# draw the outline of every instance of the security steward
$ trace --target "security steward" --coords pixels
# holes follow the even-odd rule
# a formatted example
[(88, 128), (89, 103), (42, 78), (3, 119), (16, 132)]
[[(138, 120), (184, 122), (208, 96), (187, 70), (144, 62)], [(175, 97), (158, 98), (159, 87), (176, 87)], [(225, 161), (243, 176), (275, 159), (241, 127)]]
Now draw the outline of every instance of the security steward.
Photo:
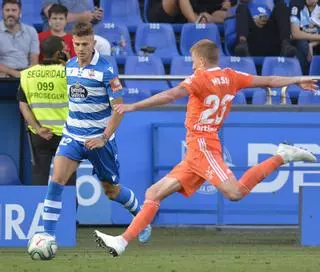
[[(64, 64), (67, 60), (67, 56), (64, 52), (64, 44), (62, 39), (55, 36), (51, 36), (46, 39), (41, 46), (41, 52), (44, 57), (42, 64), (36, 65), (21, 72), (20, 85), (17, 95), (19, 102), (20, 111), (28, 125), (28, 130), (31, 149), (32, 161), (32, 185), (48, 185), (51, 161), (55, 153), (61, 139), (63, 127), (68, 115), (68, 103), (67, 84)], [(76, 179), (76, 172), (68, 182), (68, 185), (75, 185)]]

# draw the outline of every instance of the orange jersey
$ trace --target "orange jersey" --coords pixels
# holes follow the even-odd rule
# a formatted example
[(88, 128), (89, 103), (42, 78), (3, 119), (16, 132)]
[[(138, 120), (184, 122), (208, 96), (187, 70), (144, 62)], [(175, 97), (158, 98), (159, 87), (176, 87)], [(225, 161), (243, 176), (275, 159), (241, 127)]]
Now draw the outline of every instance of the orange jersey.
[(187, 143), (194, 138), (203, 137), (214, 140), (218, 140), (218, 132), (231, 108), (233, 98), (240, 89), (249, 87), (252, 82), (252, 76), (248, 74), (236, 71), (229, 68), (223, 69), (216, 67), (206, 70), (199, 70), (182, 82), (180, 86), (185, 88), (189, 93), (189, 101), (187, 107), (187, 111), (185, 123), (187, 130)]

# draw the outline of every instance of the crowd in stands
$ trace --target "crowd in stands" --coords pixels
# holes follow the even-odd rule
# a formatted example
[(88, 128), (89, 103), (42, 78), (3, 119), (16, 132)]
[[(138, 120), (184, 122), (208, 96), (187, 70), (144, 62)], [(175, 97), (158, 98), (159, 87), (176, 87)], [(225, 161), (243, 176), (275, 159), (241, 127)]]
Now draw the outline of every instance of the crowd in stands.
[[(314, 71), (316, 58), (320, 47), (320, 8), (317, 0), (217, 0), (213, 1), (201, 0), (140, 0), (140, 9), (138, 0), (102, 0), (98, 1), (78, 0), (42, 0), (38, 12), (23, 9), (28, 0), (2, 0), (2, 19), (0, 23), (0, 77), (19, 77), (20, 71), (43, 60), (39, 47), (47, 37), (58, 36), (64, 40), (66, 54), (70, 57), (75, 56), (70, 31), (75, 21), (89, 21), (95, 26), (96, 36), (96, 48), (101, 54), (115, 57), (111, 61), (123, 67), (124, 72), (135, 74), (163, 74), (168, 70), (172, 74), (192, 74), (188, 49), (199, 39), (206, 38), (214, 40), (221, 49), (222, 63), (229, 58), (228, 64), (245, 72), (264, 74), (267, 57), (275, 57), (276, 63), (272, 72), (281, 75), (320, 74)], [(42, 23), (39, 28), (37, 21), (24, 20), (25, 12), (35, 13), (34, 17), (41, 15)], [(171, 82), (164, 84), (156, 80), (153, 88), (161, 87), (158, 91), (171, 86)], [(248, 57), (256, 68), (245, 71), (247, 65), (242, 65)], [(181, 60), (184, 64), (176, 72), (174, 64)], [(288, 69), (288, 65), (292, 65), (291, 57), (298, 69)], [(142, 92), (153, 92), (150, 88), (146, 91), (146, 87), (141, 88)], [(157, 63), (154, 69), (150, 67), (154, 61)], [(127, 81), (126, 85), (131, 86), (132, 81)], [(275, 69), (282, 64), (285, 68)], [(139, 65), (146, 66), (140, 70)], [(143, 82), (143, 87), (149, 82)], [(30, 0), (35, 4), (39, 2)]]

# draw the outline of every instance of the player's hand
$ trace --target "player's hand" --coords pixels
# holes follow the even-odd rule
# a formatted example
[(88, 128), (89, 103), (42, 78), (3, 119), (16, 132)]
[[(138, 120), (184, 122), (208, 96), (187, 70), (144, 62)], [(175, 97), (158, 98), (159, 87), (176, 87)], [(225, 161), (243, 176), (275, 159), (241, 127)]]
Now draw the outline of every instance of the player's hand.
[(123, 114), (126, 112), (134, 111), (135, 109), (133, 104), (117, 104), (113, 105), (113, 108), (117, 113), (122, 115)]
[(53, 133), (52, 133), (51, 129), (43, 127), (40, 127), (36, 132), (39, 136), (47, 140), (49, 140), (53, 137)]
[(90, 22), (95, 19), (94, 12), (90, 11), (85, 11), (81, 13), (81, 19), (82, 21), (86, 21)]
[(100, 9), (95, 9), (93, 13), (94, 19), (98, 21), (100, 21), (103, 17), (103, 10), (99, 8)]
[(319, 88), (320, 87), (316, 84), (317, 82), (317, 80), (315, 80), (308, 78), (301, 78), (299, 81), (298, 85), (302, 88), (306, 90), (314, 91), (314, 92), (318, 90)]
[(98, 137), (96, 138), (90, 139), (86, 141), (85, 142), (84, 144), (86, 148), (90, 149), (90, 150), (103, 147), (105, 144), (105, 139), (102, 137)]

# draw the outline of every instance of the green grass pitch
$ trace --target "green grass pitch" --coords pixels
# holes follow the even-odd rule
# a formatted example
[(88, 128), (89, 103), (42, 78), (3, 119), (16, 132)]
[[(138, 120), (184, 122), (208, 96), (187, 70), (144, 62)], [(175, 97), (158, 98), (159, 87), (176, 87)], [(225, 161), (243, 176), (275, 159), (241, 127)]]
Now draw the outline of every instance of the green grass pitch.
[[(127, 272), (151, 272), (155, 271), (182, 272), (192, 271), (229, 272), (251, 272), (276, 271), (305, 272), (320, 271), (320, 248), (303, 248), (299, 246), (298, 232), (293, 230), (269, 231), (242, 231), (228, 230), (218, 231), (214, 229), (190, 228), (154, 228), (152, 242), (144, 246), (139, 245), (138, 242), (133, 242), (122, 256), (117, 258), (111, 258), (102, 248), (97, 248), (93, 238), (93, 228), (78, 228), (78, 244), (76, 248), (68, 249), (59, 249), (56, 258), (50, 261), (32, 261), (24, 249), (0, 249), (0, 272), (7, 272), (87, 272), (95, 271), (102, 272), (122, 271)], [(124, 228), (108, 228), (100, 227), (99, 230), (118, 235)]]

